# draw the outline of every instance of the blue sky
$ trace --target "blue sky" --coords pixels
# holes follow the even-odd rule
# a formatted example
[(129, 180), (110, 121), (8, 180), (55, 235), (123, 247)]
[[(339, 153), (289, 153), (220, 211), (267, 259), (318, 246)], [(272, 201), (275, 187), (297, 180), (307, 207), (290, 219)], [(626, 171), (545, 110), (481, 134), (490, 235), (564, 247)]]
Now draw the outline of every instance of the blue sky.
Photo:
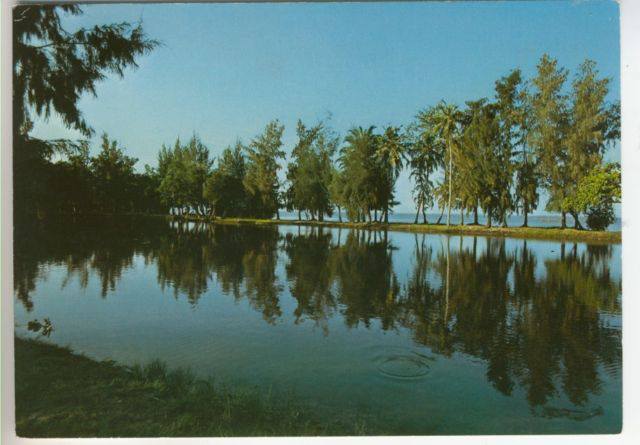
[[(172, 144), (178, 136), (184, 140), (196, 132), (215, 155), (239, 138), (246, 142), (262, 130), (268, 121), (277, 117), (285, 126), (285, 149), (289, 152), (295, 143), (295, 124), (298, 118), (310, 124), (331, 115), (330, 124), (342, 136), (351, 126), (407, 125), (418, 111), (443, 99), (463, 106), (465, 100), (492, 96), (495, 80), (518, 66), (528, 78), (533, 74), (537, 60), (546, 51), (572, 72), (586, 57), (595, 60), (602, 75), (612, 78), (610, 100), (618, 100), (620, 92), (619, 28), (618, 4), (610, 0), (573, 2), (380, 3), (202, 4), (136, 4), (83, 6), (84, 15), (65, 19), (64, 25), (68, 30), (100, 23), (142, 20), (148, 35), (162, 41), (162, 46), (140, 60), (139, 69), (127, 71), (123, 80), (112, 76), (98, 85), (97, 98), (83, 97), (79, 105), (96, 132), (92, 146), (97, 147), (103, 130), (121, 143), (130, 155), (138, 157), (140, 170), (145, 164), (156, 165), (156, 154), (163, 143)], [(36, 122), (35, 135), (42, 137), (80, 137), (65, 129), (55, 117), (46, 122)], [(397, 184), (398, 212), (413, 211), (408, 174), (404, 173)], [(614, 148), (608, 158), (619, 161), (619, 147)]]

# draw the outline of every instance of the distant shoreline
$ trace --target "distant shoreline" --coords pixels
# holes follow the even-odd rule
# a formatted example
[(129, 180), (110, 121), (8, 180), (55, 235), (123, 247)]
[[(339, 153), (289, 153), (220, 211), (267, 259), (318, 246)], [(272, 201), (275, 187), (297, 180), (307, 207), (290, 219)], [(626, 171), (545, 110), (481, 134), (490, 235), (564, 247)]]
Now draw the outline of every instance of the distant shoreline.
[(403, 232), (440, 234), (461, 235), (468, 235), (530, 239), (540, 239), (575, 242), (609, 243), (622, 243), (621, 231), (600, 231), (578, 230), (570, 228), (563, 229), (556, 227), (506, 227), (494, 226), (489, 228), (483, 225), (451, 225), (447, 227), (445, 224), (416, 224), (392, 222), (388, 223), (372, 222), (361, 223), (328, 221), (272, 219), (234, 218), (217, 218), (213, 219), (195, 215), (181, 216), (171, 215), (170, 219), (176, 221), (206, 222), (211, 224), (226, 225), (278, 225), (309, 226), (383, 231), (385, 230)]

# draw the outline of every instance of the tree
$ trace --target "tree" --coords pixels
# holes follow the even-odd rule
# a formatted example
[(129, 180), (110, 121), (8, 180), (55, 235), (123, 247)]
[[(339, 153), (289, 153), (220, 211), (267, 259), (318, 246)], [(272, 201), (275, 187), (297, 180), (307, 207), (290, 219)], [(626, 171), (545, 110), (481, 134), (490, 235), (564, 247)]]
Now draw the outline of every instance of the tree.
[[(510, 212), (516, 209), (515, 200), (512, 194), (512, 184), (515, 167), (513, 157), (517, 149), (523, 142), (523, 120), (522, 115), (523, 111), (522, 102), (525, 96), (522, 90), (522, 78), (520, 70), (515, 69), (508, 75), (503, 77), (495, 82), (495, 100), (496, 118), (498, 122), (499, 134), (497, 144), (495, 148), (495, 160), (500, 165), (500, 169), (495, 169), (494, 183), (497, 201), (496, 216), (503, 226), (507, 226), (507, 218)], [(527, 195), (525, 201), (525, 212), (529, 211), (531, 196)]]
[(246, 172), (246, 167), (244, 153), (246, 149), (242, 143), (238, 141), (233, 149), (231, 147), (227, 147), (218, 159), (218, 164), (206, 181), (203, 194), (209, 206), (212, 216), (231, 217), (244, 216), (246, 213), (247, 197), (243, 182)]
[(57, 113), (67, 127), (80, 131), (84, 136), (90, 136), (93, 132), (77, 106), (79, 98), (85, 93), (95, 94), (96, 83), (105, 78), (108, 72), (122, 77), (126, 68), (137, 67), (136, 58), (149, 52), (158, 45), (157, 41), (147, 38), (140, 23), (135, 26), (125, 22), (117, 24), (97, 25), (89, 29), (81, 28), (74, 31), (68, 31), (62, 27), (60, 14), (80, 15), (83, 11), (76, 5), (20, 5), (13, 9), (13, 128), (14, 205), (20, 214), (37, 213), (59, 198), (49, 195), (50, 157), (56, 152), (65, 154), (77, 149), (78, 145), (66, 140), (45, 141), (32, 138), (28, 135), (32, 128), (32, 115), (48, 118), (52, 112)]
[(456, 163), (459, 167), (456, 175), (457, 195), (461, 209), (472, 210), (474, 215), (473, 223), (478, 225), (478, 207), (483, 209), (487, 217), (487, 225), (491, 227), (491, 222), (494, 217), (499, 206), (499, 194), (503, 192), (498, 189), (500, 183), (499, 178), (502, 174), (498, 170), (503, 167), (496, 163), (496, 153), (499, 142), (498, 138), (499, 132), (495, 107), (484, 99), (468, 102), (461, 121), (461, 134), (459, 140), (459, 149), (456, 153)]
[(91, 168), (95, 179), (96, 197), (100, 211), (108, 213), (131, 212), (133, 208), (133, 204), (130, 199), (134, 192), (134, 166), (138, 159), (125, 155), (123, 150), (118, 147), (116, 140), (110, 141), (107, 134), (103, 132), (102, 139), (101, 152), (91, 160)]
[(163, 145), (158, 155), (159, 173), (161, 180), (158, 190), (164, 203), (170, 208), (175, 208), (180, 216), (188, 209), (189, 195), (189, 173), (185, 167), (183, 148), (178, 138), (172, 150)]
[(213, 161), (209, 159), (209, 150), (201, 141), (198, 136), (194, 134), (188, 144), (182, 146), (178, 137), (172, 150), (163, 146), (158, 155), (158, 170), (161, 181), (158, 189), (165, 203), (169, 206), (178, 210), (179, 214), (195, 212), (202, 217), (208, 213), (208, 201), (204, 196), (205, 183), (209, 175)]
[(343, 172), (336, 168), (332, 166), (331, 173), (331, 181), (329, 185), (329, 193), (330, 199), (332, 204), (336, 206), (338, 210), (338, 217), (340, 222), (342, 222), (342, 214), (341, 209), (346, 206), (347, 201), (345, 196), (346, 184), (347, 180)]
[(594, 167), (588, 174), (581, 178), (577, 186), (575, 195), (567, 198), (565, 204), (568, 208), (572, 208), (577, 212), (587, 212), (587, 224), (593, 230), (605, 230), (615, 219), (613, 208), (613, 204), (619, 203), (621, 199), (621, 188), (620, 184), (621, 180), (620, 165), (616, 163), (609, 163), (605, 165)]
[[(619, 120), (616, 115), (618, 109), (617, 104), (611, 105), (605, 102), (609, 89), (610, 79), (605, 78), (599, 79), (595, 61), (585, 60), (580, 66), (572, 85), (571, 106), (569, 114), (569, 124), (567, 140), (567, 172), (570, 180), (567, 185), (569, 189), (568, 195), (574, 194), (576, 185), (598, 165), (602, 163), (603, 156), (609, 142), (617, 138), (619, 133)], [(566, 207), (573, 201), (569, 200), (564, 201), (564, 209), (572, 214), (577, 228), (581, 228), (579, 220), (579, 210), (570, 206)]]
[(266, 217), (271, 218), (275, 213), (279, 218), (279, 181), (277, 173), (281, 167), (277, 161), (286, 154), (282, 150), (282, 137), (285, 128), (275, 119), (266, 126), (263, 133), (252, 140), (246, 149), (247, 157), (247, 170), (243, 183), (247, 191), (249, 200), (249, 211), (253, 216), (262, 218)]
[(404, 136), (398, 127), (388, 126), (379, 137), (375, 155), (377, 160), (380, 164), (381, 169), (384, 174), (384, 179), (380, 181), (380, 199), (385, 223), (388, 223), (389, 208), (394, 204), (394, 194), (395, 184), (402, 169), (406, 150), (406, 142)]
[(568, 189), (568, 158), (565, 141), (566, 140), (568, 119), (567, 98), (562, 90), (568, 74), (564, 68), (558, 67), (557, 60), (553, 59), (548, 55), (544, 53), (537, 66), (537, 74), (532, 81), (533, 91), (529, 97), (530, 101), (531, 122), (529, 132), (529, 142), (538, 160), (538, 174), (549, 194), (549, 199), (546, 206), (547, 210), (562, 212), (562, 228), (566, 227), (566, 210), (562, 205)]
[(408, 152), (410, 172), (410, 176), (414, 181), (413, 196), (416, 207), (416, 215), (414, 223), (417, 223), (421, 211), (423, 216), (423, 222), (427, 224), (426, 209), (434, 205), (434, 185), (431, 176), (443, 163), (445, 148), (441, 141), (436, 135), (432, 126), (432, 119), (433, 107), (417, 113), (416, 120), (407, 130), (406, 136), (408, 140)]
[(342, 148), (339, 160), (346, 180), (343, 192), (348, 216), (351, 221), (363, 221), (367, 218), (372, 221), (371, 211), (379, 209), (379, 192), (380, 178), (384, 172), (378, 172), (380, 165), (376, 160), (375, 156), (377, 149), (377, 138), (374, 132), (375, 127), (372, 126), (366, 129), (359, 127), (350, 129), (345, 139), (346, 145)]
[(459, 109), (456, 105), (448, 104), (443, 101), (436, 106), (433, 116), (433, 126), (436, 133), (442, 140), (447, 149), (448, 155), (448, 167), (446, 170), (445, 175), (448, 180), (448, 199), (447, 206), (448, 210), (447, 221), (447, 226), (450, 226), (450, 220), (452, 197), (453, 161), (453, 152), (459, 132), (459, 123), (461, 116)]
[(308, 128), (299, 120), (297, 127), (298, 141), (292, 152), (292, 161), (288, 166), (287, 177), (289, 186), (285, 193), (288, 210), (298, 209), (299, 220), (301, 211), (308, 211), (312, 219), (323, 220), (325, 213), (332, 214), (332, 209), (329, 189), (332, 178), (332, 160), (337, 148), (339, 140), (322, 122), (312, 127)]

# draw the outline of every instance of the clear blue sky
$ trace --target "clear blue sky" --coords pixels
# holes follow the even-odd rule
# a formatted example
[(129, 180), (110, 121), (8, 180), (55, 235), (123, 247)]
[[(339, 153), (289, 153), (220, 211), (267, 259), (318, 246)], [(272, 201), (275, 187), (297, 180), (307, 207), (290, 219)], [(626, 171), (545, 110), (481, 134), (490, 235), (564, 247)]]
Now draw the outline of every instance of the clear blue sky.
[[(103, 130), (122, 144), (130, 155), (139, 158), (139, 169), (145, 164), (156, 165), (156, 154), (162, 143), (172, 144), (177, 137), (187, 140), (195, 131), (216, 155), (238, 138), (247, 141), (261, 130), (270, 119), (278, 118), (285, 126), (285, 148), (289, 152), (295, 143), (295, 122), (300, 118), (311, 124), (331, 114), (331, 126), (343, 136), (351, 126), (406, 125), (418, 111), (443, 99), (462, 105), (464, 101), (493, 95), (494, 80), (519, 66), (529, 78), (540, 56), (546, 51), (572, 72), (586, 57), (595, 60), (602, 75), (612, 78), (610, 100), (618, 100), (620, 91), (618, 4), (611, 0), (572, 2), (403, 3), (247, 4), (139, 4), (83, 6), (85, 15), (64, 20), (67, 29), (107, 22), (134, 21), (142, 18), (146, 32), (164, 45), (140, 60), (139, 69), (128, 71), (123, 79), (112, 77), (99, 84), (96, 98), (84, 97), (79, 105), (96, 132), (92, 146), (97, 147)], [(35, 133), (42, 137), (79, 137), (54, 119), (36, 124)], [(407, 173), (399, 179), (397, 212), (414, 210)], [(615, 148), (608, 158), (619, 160), (619, 147)]]

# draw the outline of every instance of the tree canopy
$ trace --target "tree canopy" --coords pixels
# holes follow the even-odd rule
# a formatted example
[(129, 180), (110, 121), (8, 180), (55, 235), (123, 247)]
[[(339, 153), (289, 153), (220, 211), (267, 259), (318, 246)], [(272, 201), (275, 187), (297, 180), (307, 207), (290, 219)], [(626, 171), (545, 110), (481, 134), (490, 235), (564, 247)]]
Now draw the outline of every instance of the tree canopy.
[(99, 153), (91, 158), (89, 141), (41, 140), (30, 137), (34, 116), (45, 119), (56, 113), (67, 127), (89, 137), (94, 132), (77, 105), (82, 94), (95, 94), (97, 83), (109, 75), (123, 76), (127, 68), (136, 68), (138, 58), (152, 51), (160, 42), (147, 37), (141, 24), (120, 23), (68, 30), (63, 27), (63, 16), (83, 13), (77, 5), (36, 6), (22, 5), (14, 8), (14, 201), (18, 215), (147, 212), (183, 214), (193, 213), (203, 217), (278, 217), (281, 208), (297, 212), (299, 217), (322, 220), (336, 211), (342, 221), (343, 210), (350, 221), (387, 222), (396, 203), (396, 183), (401, 172), (408, 168), (416, 211), (415, 222), (427, 223), (426, 211), (437, 204), (449, 223), (452, 209), (458, 209), (463, 224), (465, 214), (473, 214), (472, 224), (477, 224), (480, 210), (489, 224), (507, 225), (509, 215), (519, 211), (525, 218), (539, 206), (543, 192), (548, 198), (544, 209), (561, 213), (563, 228), (568, 213), (580, 229), (580, 216), (587, 216), (589, 228), (605, 228), (613, 219), (613, 206), (619, 199), (619, 170), (604, 162), (605, 152), (620, 136), (620, 103), (608, 102), (610, 79), (600, 76), (594, 61), (584, 60), (568, 86), (569, 71), (546, 53), (540, 59), (532, 79), (525, 79), (517, 68), (496, 80), (492, 97), (469, 100), (462, 105), (442, 101), (420, 111), (408, 125), (354, 126), (342, 138), (323, 120), (311, 126), (299, 120), (296, 127), (297, 142), (290, 148), (283, 145), (284, 125), (275, 119), (246, 144), (240, 141), (215, 156), (196, 134), (184, 145), (180, 140), (159, 150), (157, 167), (136, 171), (137, 160), (127, 155), (125, 149), (104, 133)]

